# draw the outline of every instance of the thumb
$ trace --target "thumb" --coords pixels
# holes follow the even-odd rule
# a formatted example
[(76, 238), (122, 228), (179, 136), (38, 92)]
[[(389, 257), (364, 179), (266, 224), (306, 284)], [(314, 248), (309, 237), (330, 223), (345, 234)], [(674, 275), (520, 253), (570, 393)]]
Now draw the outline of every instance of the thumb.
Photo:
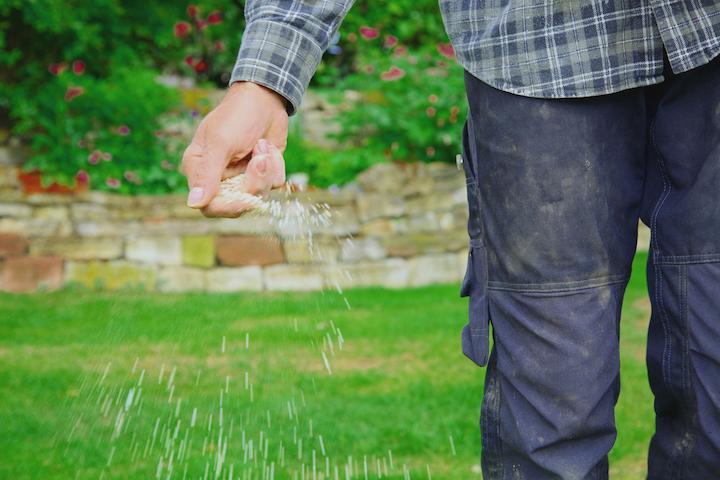
[(222, 175), (227, 163), (227, 155), (218, 150), (209, 150), (198, 148), (195, 144), (191, 144), (187, 149), (183, 157), (182, 165), (183, 171), (187, 178), (190, 190), (187, 200), (187, 205), (192, 208), (202, 208), (208, 205), (211, 199), (217, 194)]

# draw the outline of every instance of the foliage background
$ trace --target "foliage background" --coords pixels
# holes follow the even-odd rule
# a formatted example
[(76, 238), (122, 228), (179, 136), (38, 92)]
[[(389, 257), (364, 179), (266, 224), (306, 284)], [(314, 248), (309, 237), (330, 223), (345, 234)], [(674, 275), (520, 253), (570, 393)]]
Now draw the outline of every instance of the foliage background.
[[(125, 193), (159, 193), (186, 188), (177, 168), (183, 143), (201, 114), (197, 102), (182, 102), (188, 95), (156, 80), (161, 76), (190, 80), (200, 89), (226, 87), (244, 27), (243, 0), (208, 0), (194, 4), (129, 0), (7, 0), (0, 5), (0, 127), (32, 146), (33, 158), (24, 167), (42, 171), (44, 181), (73, 184), (77, 178), (88, 179), (93, 189), (116, 190)], [(322, 186), (350, 182), (359, 171), (381, 161), (452, 161), (459, 148), (460, 119), (465, 115), (461, 70), (443, 47), (447, 42), (436, 0), (357, 0), (315, 75), (311, 88), (328, 93), (328, 98), (344, 107), (336, 118), (340, 148), (327, 151), (305, 141), (295, 128), (288, 157), (289, 170), (310, 173), (312, 183)], [(95, 151), (110, 152), (113, 160), (91, 163)], [(348, 104), (342, 94), (351, 89), (362, 99)], [(68, 101), (68, 89), (80, 87), (80, 94)], [(172, 126), (187, 123), (182, 139)], [(383, 74), (401, 71), (395, 79), (384, 79)], [(187, 33), (177, 34), (181, 22), (187, 27)], [(75, 63), (82, 65), (82, 73), (72, 72)], [(117, 135), (119, 127), (129, 134)]]

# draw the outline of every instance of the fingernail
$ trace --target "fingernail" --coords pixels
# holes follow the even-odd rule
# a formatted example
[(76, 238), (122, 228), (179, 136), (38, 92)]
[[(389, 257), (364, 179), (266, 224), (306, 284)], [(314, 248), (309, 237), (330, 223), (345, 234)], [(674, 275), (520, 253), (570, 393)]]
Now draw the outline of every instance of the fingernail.
[(202, 201), (203, 197), (204, 190), (199, 187), (195, 187), (190, 190), (187, 200), (187, 205), (190, 207), (194, 207), (199, 206), (200, 202)]
[(267, 168), (267, 162), (265, 157), (261, 157), (256, 160), (256, 168), (259, 173), (263, 174), (266, 172)]
[(269, 149), (268, 142), (264, 139), (260, 139), (258, 143), (258, 148), (259, 152), (265, 154), (269, 153)]

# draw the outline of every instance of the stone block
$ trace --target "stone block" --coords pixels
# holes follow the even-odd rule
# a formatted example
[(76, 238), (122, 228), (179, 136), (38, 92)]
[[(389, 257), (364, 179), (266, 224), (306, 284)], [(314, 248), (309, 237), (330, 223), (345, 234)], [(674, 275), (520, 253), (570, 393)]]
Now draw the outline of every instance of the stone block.
[(144, 217), (140, 223), (143, 233), (157, 235), (194, 235), (207, 234), (212, 230), (216, 220), (203, 217), (195, 219), (173, 219), (154, 217)]
[(161, 265), (180, 265), (182, 262), (182, 251), (180, 238), (168, 236), (163, 237), (159, 236), (133, 236), (127, 239), (125, 249), (125, 257), (129, 260), (150, 264)]
[(353, 190), (338, 189), (336, 190), (315, 190), (292, 193), (290, 197), (286, 192), (280, 191), (275, 191), (271, 193), (271, 198), (280, 200), (284, 200), (288, 198), (296, 198), (301, 202), (307, 204), (326, 204), (331, 207), (344, 206), (351, 204), (355, 201), (356, 194)]
[(0, 205), (0, 217), (28, 218), (28, 217), (32, 216), (32, 208), (26, 204), (18, 203), (12, 203), (2, 202)]
[(68, 222), (70, 217), (68, 208), (64, 206), (42, 206), (34, 209), (33, 214), (35, 218), (58, 222)]
[(357, 204), (358, 214), (361, 221), (366, 221), (378, 218), (389, 218), (402, 216), (405, 212), (405, 202), (403, 198), (398, 195), (387, 193), (366, 193), (357, 197)]
[(91, 203), (77, 203), (70, 206), (71, 217), (75, 221), (83, 222), (88, 220), (95, 221), (107, 221), (116, 217), (115, 212), (112, 208), (106, 205)]
[(405, 200), (407, 213), (412, 214), (424, 213), (430, 211), (449, 210), (457, 206), (467, 204), (467, 194), (464, 185), (458, 188), (446, 189), (436, 188), (431, 195), (413, 197)]
[(68, 222), (61, 222), (37, 218), (0, 218), (0, 232), (14, 233), (29, 237), (53, 236), (54, 235), (66, 236), (72, 234), (72, 225)]
[(453, 251), (457, 251), (467, 246), (468, 242), (468, 237), (466, 232), (462, 230), (456, 230), (458, 231), (429, 233), (418, 233), (401, 235), (383, 238), (382, 242), (390, 257), (410, 257), (427, 253), (439, 253)]
[(217, 254), (220, 264), (228, 266), (263, 265), (270, 265), (284, 262), (284, 257), (281, 245), (278, 239), (274, 237), (252, 236), (224, 236), (217, 238), (216, 242)]
[(159, 291), (168, 292), (203, 291), (206, 286), (206, 269), (170, 266), (161, 268), (158, 273), (157, 287)]
[(209, 268), (215, 264), (215, 237), (208, 235), (191, 235), (182, 237), (182, 262), (184, 265)]
[(264, 286), (266, 290), (279, 291), (302, 291), (321, 290), (323, 287), (323, 274), (319, 266), (292, 264), (282, 264), (265, 267), (263, 274)]
[(437, 232), (440, 228), (440, 219), (439, 221), (440, 213), (433, 211), (429, 211), (414, 215), (407, 218), (407, 232)]
[(10, 233), (4, 233), (0, 232), (0, 258), (17, 255), (21, 255), (26, 252), (28, 244), (27, 240), (21, 235)]
[(408, 231), (408, 226), (406, 218), (400, 218), (398, 219), (383, 219), (373, 220), (363, 224), (360, 228), (360, 235), (383, 237), (390, 236)]
[(150, 291), (156, 289), (157, 269), (153, 266), (139, 264), (122, 260), (108, 261), (91, 261), (87, 262), (71, 261), (67, 262), (65, 278), (67, 282), (75, 282), (90, 288), (102, 288), (113, 290), (124, 288), (140, 288)]
[(76, 200), (75, 195), (49, 193), (34, 193), (23, 198), (29, 204), (36, 206), (48, 206), (53, 207), (61, 205), (67, 205), (75, 202)]
[(405, 183), (406, 179), (405, 173), (401, 167), (394, 163), (379, 163), (362, 172), (356, 179), (360, 187), (365, 191), (394, 192)]
[(466, 255), (461, 256), (455, 253), (449, 254), (425, 255), (412, 258), (408, 260), (409, 266), (409, 286), (420, 286), (432, 284), (461, 282), (466, 264)]
[(261, 266), (250, 266), (238, 268), (214, 268), (206, 272), (206, 289), (211, 292), (257, 291), (263, 290), (263, 279)]
[(223, 218), (213, 219), (208, 231), (212, 233), (227, 234), (264, 235), (273, 234), (277, 231), (277, 227), (269, 216), (252, 213), (249, 213), (237, 218)]
[[(318, 225), (311, 228), (313, 234), (321, 235), (342, 236), (354, 235), (360, 232), (360, 223), (355, 208), (350, 205), (345, 207), (336, 207), (331, 210), (332, 216), (328, 225)], [(297, 237), (298, 233), (302, 234), (306, 232), (288, 231), (282, 230), (277, 233), (284, 238), (290, 238)]]
[[(19, 184), (15, 167), (5, 166), (0, 159), (0, 188), (7, 189), (14, 189), (19, 188)], [(0, 152), (2, 152), (2, 147), (0, 147)], [(2, 153), (0, 153), (0, 157), (2, 157)]]
[(125, 222), (102, 220), (92, 220), (84, 221), (75, 222), (76, 233), (80, 236), (85, 237), (103, 237), (122, 236), (135, 234), (144, 231), (144, 230), (139, 222)]
[(372, 237), (366, 237), (362, 238), (348, 238), (343, 241), (340, 253), (340, 260), (343, 262), (357, 262), (363, 260), (378, 260), (386, 257), (387, 253), (380, 241), (376, 238)]
[(30, 253), (33, 255), (46, 255), (48, 254), (61, 256), (67, 259), (76, 260), (105, 260), (116, 259), (122, 257), (123, 251), (123, 241), (119, 238), (108, 238), (90, 237), (86, 238), (70, 237), (48, 237), (34, 239), (30, 245)]
[(390, 258), (385, 260), (332, 265), (325, 268), (326, 285), (330, 288), (342, 288), (372, 286), (381, 286), (389, 288), (401, 288), (408, 285), (409, 277), (408, 264), (406, 260), (398, 258)]
[(53, 290), (59, 288), (63, 282), (63, 261), (60, 257), (50, 256), (16, 256), (7, 258), (2, 265), (2, 277), (0, 284), (4, 290), (17, 293), (26, 292), (32, 292), (40, 290)]
[(8, 170), (12, 169), (14, 173), (17, 167), (23, 164), (31, 155), (30, 149), (28, 147), (20, 146), (0, 146), (0, 165)]
[(299, 263), (303, 264), (312, 263), (333, 263), (337, 261), (340, 248), (339, 241), (333, 238), (313, 237), (311, 242), (306, 239), (287, 239), (283, 241), (283, 249), (285, 254), (285, 258), (288, 263)]

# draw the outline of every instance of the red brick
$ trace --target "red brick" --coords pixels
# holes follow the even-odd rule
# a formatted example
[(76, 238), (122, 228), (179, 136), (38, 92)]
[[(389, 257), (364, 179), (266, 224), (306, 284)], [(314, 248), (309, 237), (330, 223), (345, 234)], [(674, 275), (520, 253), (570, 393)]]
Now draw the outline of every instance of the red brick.
[(19, 235), (11, 233), (0, 233), (0, 258), (15, 255), (20, 255), (25, 253), (28, 243), (26, 239)]
[(222, 265), (231, 266), (258, 265), (267, 265), (281, 263), (285, 262), (280, 242), (277, 238), (273, 237), (247, 236), (226, 236), (217, 238), (216, 248), (218, 259)]
[(36, 291), (41, 288), (50, 290), (59, 288), (62, 284), (63, 278), (63, 258), (54, 256), (19, 256), (15, 257), (10, 257), (5, 260), (2, 269), (2, 279), (0, 282), (3, 290), (20, 293)]

